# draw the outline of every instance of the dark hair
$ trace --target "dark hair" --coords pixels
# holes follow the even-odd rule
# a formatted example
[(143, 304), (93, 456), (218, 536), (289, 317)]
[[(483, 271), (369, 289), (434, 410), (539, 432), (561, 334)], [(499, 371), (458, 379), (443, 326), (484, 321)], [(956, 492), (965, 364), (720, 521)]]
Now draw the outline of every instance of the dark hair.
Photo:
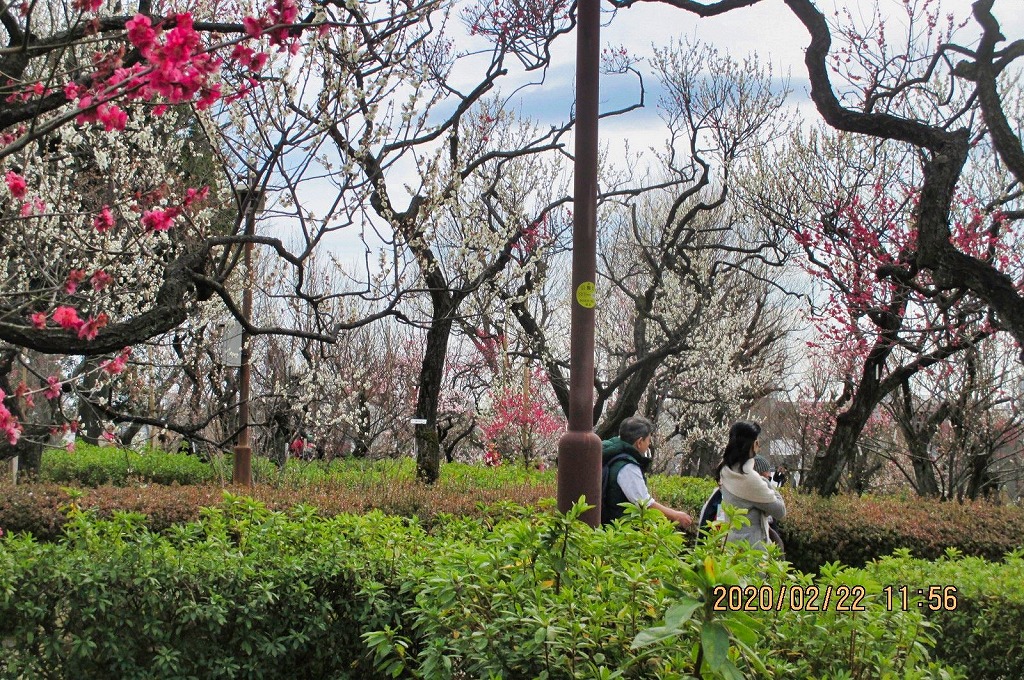
[(753, 445), (761, 431), (760, 425), (752, 421), (737, 421), (730, 429), (728, 442), (723, 453), (723, 460), (716, 472), (716, 477), (720, 477), (722, 467), (728, 466), (733, 469), (737, 469), (753, 456)]
[(640, 416), (633, 416), (625, 418), (620, 424), (619, 429), (619, 436), (622, 441), (630, 445), (634, 445), (637, 441), (646, 437), (652, 434), (654, 430), (654, 424), (649, 420)]

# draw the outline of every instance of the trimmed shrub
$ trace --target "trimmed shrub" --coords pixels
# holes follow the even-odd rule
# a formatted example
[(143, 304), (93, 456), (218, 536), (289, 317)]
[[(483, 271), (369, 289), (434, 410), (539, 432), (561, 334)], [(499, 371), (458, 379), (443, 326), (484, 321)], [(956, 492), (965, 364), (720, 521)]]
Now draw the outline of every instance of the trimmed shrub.
[(653, 496), (660, 502), (671, 507), (686, 511), (697, 519), (700, 510), (717, 485), (714, 479), (660, 475), (656, 475), (651, 477), (649, 485)]
[[(142, 515), (147, 526), (153, 531), (164, 531), (180, 523), (197, 520), (203, 507), (215, 506), (222, 502), (224, 489), (218, 486), (165, 486), (123, 487), (103, 486), (95, 488), (76, 489), (50, 484), (24, 484), (15, 486), (0, 486), (0, 528), (9, 533), (28, 532), (41, 541), (53, 541), (60, 537), (67, 522), (66, 509), (72, 500), (81, 508), (95, 512), (98, 517), (110, 519), (117, 511), (128, 511)], [(374, 509), (407, 518), (416, 517), (423, 526), (429, 529), (436, 516), (457, 515), (480, 517), (495, 503), (504, 502), (531, 505), (554, 495), (554, 488), (546, 486), (527, 486), (469, 490), (440, 483), (430, 488), (409, 479), (363, 487), (334, 483), (302, 487), (276, 487), (260, 485), (243, 491), (272, 509), (283, 510), (302, 503), (313, 506), (326, 517), (345, 513), (364, 513)]]
[[(924, 558), (938, 558), (948, 548), (998, 561), (1007, 552), (1024, 545), (1024, 508), (983, 503), (946, 503), (921, 499), (843, 496), (824, 498), (785, 491), (788, 513), (780, 528), (790, 562), (800, 571), (815, 572), (823, 565), (835, 561), (858, 567), (903, 547)], [(303, 503), (313, 505), (326, 515), (379, 509), (389, 514), (418, 518), (427, 530), (439, 515), (451, 514), (481, 517), (483, 508), (505, 500), (525, 507), (555, 496), (555, 473), (526, 470), (517, 466), (485, 467), (455, 463), (442, 465), (440, 482), (428, 487), (415, 481), (415, 462), (410, 459), (375, 461), (346, 460), (329, 463), (290, 461), (283, 471), (262, 460), (270, 470), (260, 473), (265, 481), (245, 491), (275, 510)], [(61, 508), (76, 494), (80, 505), (109, 518), (116, 509), (145, 514), (148, 526), (157, 531), (198, 517), (200, 507), (219, 504), (222, 489), (213, 482), (201, 485), (171, 486), (147, 484), (117, 488), (105, 486), (70, 492), (55, 484), (0, 485), (0, 527), (7, 531), (28, 531), (41, 540), (55, 540), (65, 521)], [(665, 504), (696, 514), (714, 487), (713, 480), (654, 475), (650, 481), (653, 494)], [(148, 458), (109, 448), (94, 450), (106, 472), (93, 474), (87, 464), (80, 468), (85, 479), (110, 478), (101, 461), (168, 458), (187, 460), (187, 465), (203, 465), (192, 457), (163, 454)], [(52, 453), (54, 461), (79, 455)], [(92, 460), (90, 451), (78, 461)]]
[(88, 486), (112, 485), (121, 486), (144, 483), (194, 485), (214, 482), (215, 469), (194, 456), (176, 453), (168, 453), (155, 448), (142, 453), (133, 450), (94, 446), (78, 442), (72, 452), (61, 449), (48, 450), (43, 456), (39, 477), (41, 481)]
[(360, 634), (395, 623), (398, 606), (396, 579), (430, 546), (421, 529), (378, 513), (322, 519), (306, 506), (286, 514), (268, 512), (257, 502), (230, 496), (220, 508), (205, 510), (201, 520), (160, 536), (144, 529), (137, 515), (122, 513), (109, 520), (97, 520), (75, 511), (64, 538), (59, 543), (39, 544), (27, 537), (0, 538), (0, 637), (5, 651), (0, 657), (0, 677), (112, 678), (365, 678), (373, 675)]
[[(865, 567), (864, 572), (899, 591), (898, 606), (903, 606), (901, 589), (906, 588), (908, 608), (925, 610), (929, 619), (938, 625), (936, 656), (952, 664), (958, 664), (970, 671), (971, 677), (999, 680), (1015, 680), (1024, 676), (1024, 640), (1019, 629), (1024, 616), (1024, 550), (1009, 554), (1002, 562), (992, 562), (976, 557), (966, 557), (952, 551), (935, 561), (913, 558), (903, 549), (899, 554), (881, 559)], [(928, 598), (929, 590), (935, 587), (944, 597)], [(955, 587), (955, 600), (947, 599), (949, 585)], [(917, 596), (918, 589), (922, 589), (926, 596)]]
[(74, 509), (63, 539), (43, 545), (26, 536), (5, 536), (0, 543), (0, 677), (235, 678), (459, 678), (463, 677), (652, 678), (725, 677), (726, 661), (747, 676), (800, 678), (847, 677), (955, 678), (957, 674), (928, 661), (929, 638), (918, 611), (895, 617), (873, 605), (858, 615), (857, 654), (847, 654), (851, 614), (776, 609), (755, 613), (713, 611), (713, 588), (722, 584), (779, 587), (812, 581), (757, 551), (711, 541), (694, 553), (658, 512), (633, 510), (615, 527), (592, 530), (576, 520), (580, 507), (565, 515), (507, 504), (476, 519), (438, 514), (431, 534), (411, 522), (381, 514), (321, 518), (307, 505), (281, 514), (243, 497), (228, 496), (220, 507), (204, 510), (200, 519), (159, 534), (148, 531), (137, 514), (121, 513), (106, 521)]
[(950, 546), (964, 553), (998, 561), (1007, 553), (1024, 545), (1024, 507), (1001, 506), (982, 501), (957, 503), (918, 498), (878, 497), (845, 495), (826, 497), (786, 492), (787, 515), (778, 528), (786, 546), (786, 557), (800, 570), (813, 573), (826, 563), (839, 561), (848, 566), (860, 567), (877, 558), (888, 555), (901, 548), (909, 549), (914, 555), (929, 559), (940, 558)]
[[(94, 487), (103, 485), (126, 486), (143, 484), (184, 485), (195, 485), (230, 482), (233, 464), (231, 455), (216, 456), (209, 461), (204, 461), (193, 455), (164, 451), (156, 447), (139, 451), (108, 446), (95, 446), (76, 441), (73, 450), (49, 449), (43, 455), (38, 481)], [(258, 482), (273, 480), (280, 476), (274, 463), (265, 458), (256, 457), (252, 460), (253, 478)]]

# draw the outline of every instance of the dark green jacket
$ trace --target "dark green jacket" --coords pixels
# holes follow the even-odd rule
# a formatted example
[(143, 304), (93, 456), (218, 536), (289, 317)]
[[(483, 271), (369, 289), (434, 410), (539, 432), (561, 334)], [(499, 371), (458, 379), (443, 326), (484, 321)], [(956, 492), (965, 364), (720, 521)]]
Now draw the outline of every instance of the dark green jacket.
[(602, 524), (608, 524), (624, 515), (624, 510), (620, 505), (629, 502), (618, 485), (617, 478), (621, 469), (627, 465), (637, 465), (646, 482), (646, 472), (652, 460), (644, 456), (631, 445), (625, 442), (619, 436), (602, 442), (602, 491), (601, 520)]

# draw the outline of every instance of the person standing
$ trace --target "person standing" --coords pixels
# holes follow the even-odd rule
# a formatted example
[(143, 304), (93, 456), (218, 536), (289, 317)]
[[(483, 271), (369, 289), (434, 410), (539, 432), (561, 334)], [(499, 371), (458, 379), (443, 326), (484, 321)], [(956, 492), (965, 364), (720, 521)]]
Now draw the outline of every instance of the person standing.
[(758, 438), (761, 428), (756, 422), (738, 421), (730, 428), (729, 437), (717, 474), (722, 494), (722, 503), (746, 509), (750, 525), (729, 531), (727, 540), (735, 542), (745, 540), (753, 547), (765, 550), (767, 545), (772, 542), (769, 536), (769, 518), (782, 519), (785, 515), (786, 510), (783, 498), (767, 479), (755, 470), (755, 459), (760, 449)]
[(780, 463), (776, 468), (772, 476), (772, 480), (780, 487), (786, 483), (788, 476), (786, 465)]
[(622, 504), (628, 502), (655, 509), (683, 529), (688, 529), (694, 522), (688, 513), (671, 508), (656, 501), (648, 489), (646, 474), (651, 462), (651, 445), (654, 428), (652, 421), (639, 416), (632, 416), (623, 420), (619, 429), (619, 435), (602, 443), (603, 466), (608, 469), (602, 492), (601, 523), (608, 524), (624, 515)]

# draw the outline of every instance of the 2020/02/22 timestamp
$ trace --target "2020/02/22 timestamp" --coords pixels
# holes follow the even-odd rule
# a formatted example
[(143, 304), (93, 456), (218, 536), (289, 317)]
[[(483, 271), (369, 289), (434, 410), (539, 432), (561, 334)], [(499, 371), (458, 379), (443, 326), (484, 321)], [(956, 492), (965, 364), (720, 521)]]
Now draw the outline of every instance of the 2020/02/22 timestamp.
[[(760, 586), (720, 585), (713, 588), (713, 610), (718, 611), (779, 611), (786, 609), (804, 611), (843, 611), (854, 612), (866, 610), (865, 599), (867, 592), (863, 586), (829, 585), (784, 585), (776, 587), (765, 585)], [(887, 611), (901, 610), (905, 611), (913, 607), (931, 611), (945, 610), (951, 611), (957, 608), (957, 588), (951, 585), (914, 588), (905, 585), (882, 587), (880, 595)]]

